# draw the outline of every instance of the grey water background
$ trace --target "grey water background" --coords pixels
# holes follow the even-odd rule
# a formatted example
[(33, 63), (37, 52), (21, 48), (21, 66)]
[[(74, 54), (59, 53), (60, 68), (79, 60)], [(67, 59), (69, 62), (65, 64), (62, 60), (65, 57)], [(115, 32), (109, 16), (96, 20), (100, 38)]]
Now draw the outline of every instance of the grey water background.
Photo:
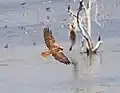
[[(100, 0), (105, 6), (104, 12), (106, 15), (110, 13), (109, 19), (106, 23), (104, 28), (100, 28), (99, 26), (95, 24), (94, 20), (92, 20), (92, 32), (93, 40), (96, 44), (98, 32), (102, 37), (103, 43), (100, 49), (101, 53), (95, 56), (94, 55), (92, 66), (88, 68), (88, 63), (87, 59), (84, 55), (80, 55), (79, 51), (79, 42), (74, 48), (72, 52), (68, 52), (68, 48), (70, 44), (68, 38), (68, 28), (65, 26), (68, 24), (68, 20), (69, 15), (66, 11), (66, 7), (69, 3), (73, 6), (73, 10), (76, 9), (77, 2), (75, 3), (71, 0), (71, 3), (66, 0), (53, 0), (48, 2), (48, 0), (10, 0), (4, 1), (6, 0), (0, 0), (0, 93), (59, 93), (116, 93), (120, 93), (120, 77), (119, 70), (120, 60), (120, 51), (119, 53), (120, 45), (120, 33), (119, 31), (120, 17), (119, 8), (120, 4), (119, 0), (113, 0), (108, 3), (108, 0)], [(78, 70), (71, 65), (67, 66), (56, 61), (51, 57), (45, 59), (40, 56), (40, 53), (46, 49), (43, 39), (42, 28), (48, 26), (53, 30), (53, 35), (55, 36), (56, 40), (60, 45), (64, 47), (65, 54), (70, 58), (72, 57), (75, 61), (79, 63), (78, 66)], [(51, 7), (51, 11), (46, 11), (46, 7)], [(4, 44), (8, 44), (8, 48), (4, 48)], [(26, 2), (25, 6), (20, 4)], [(36, 42), (36, 45), (33, 46), (33, 42)], [(119, 6), (115, 7), (114, 5)]]

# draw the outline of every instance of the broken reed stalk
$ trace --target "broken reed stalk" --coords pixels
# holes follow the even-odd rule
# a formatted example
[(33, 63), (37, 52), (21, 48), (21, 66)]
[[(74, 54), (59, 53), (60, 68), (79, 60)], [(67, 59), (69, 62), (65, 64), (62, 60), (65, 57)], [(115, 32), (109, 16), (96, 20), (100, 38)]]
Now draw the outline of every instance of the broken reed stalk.
[[(96, 53), (96, 52), (100, 46), (102, 42), (101, 39), (100, 40), (99, 38), (97, 43), (96, 46), (93, 47), (93, 45), (91, 37), (91, 14), (92, 4), (91, 6), (92, 2), (93, 1), (89, 0), (88, 6), (86, 7), (83, 1), (84, 0), (80, 1), (79, 6), (77, 13), (77, 15), (73, 13), (70, 7), (70, 5), (68, 5), (68, 11), (69, 15), (73, 17), (75, 20), (76, 18), (77, 23), (76, 21), (77, 27), (75, 28), (78, 28), (80, 33), (81, 33), (83, 37), (83, 38), (86, 40), (82, 41), (86, 43), (83, 45), (83, 48), (86, 48), (86, 51), (82, 53), (87, 53), (87, 55), (91, 55), (95, 53)], [(87, 15), (83, 16), (80, 16), (80, 11), (84, 8), (85, 14)], [(84, 21), (84, 18), (88, 19), (87, 20), (87, 29), (82, 22)], [(100, 38), (100, 34), (99, 37)]]
[[(81, 2), (79, 4), (78, 12), (77, 12), (77, 25), (78, 25), (79, 30), (82, 30), (81, 34), (82, 33), (83, 37), (86, 39), (86, 42), (88, 46), (88, 51), (90, 55), (92, 54), (92, 48), (93, 48), (93, 44), (92, 44), (92, 41), (90, 36), (88, 33), (85, 29), (83, 29), (83, 27), (79, 25), (81, 25), (79, 21), (79, 14), (80, 14), (80, 12), (82, 9), (81, 9)], [(84, 33), (83, 30), (84, 30)], [(85, 31), (85, 34), (84, 34)], [(88, 24), (89, 25), (89, 24)], [(85, 34), (86, 34), (86, 35)]]

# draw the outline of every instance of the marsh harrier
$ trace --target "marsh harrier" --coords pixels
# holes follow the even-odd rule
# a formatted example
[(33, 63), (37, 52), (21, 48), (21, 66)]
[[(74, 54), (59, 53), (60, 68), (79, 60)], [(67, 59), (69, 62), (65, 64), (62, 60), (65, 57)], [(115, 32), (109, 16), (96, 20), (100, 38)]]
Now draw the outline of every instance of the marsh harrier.
[(43, 57), (47, 57), (47, 56), (51, 55), (58, 61), (67, 65), (67, 64), (71, 64), (70, 63), (69, 59), (65, 56), (63, 52), (63, 48), (59, 46), (56, 42), (54, 37), (52, 35), (52, 31), (48, 29), (50, 28), (44, 28), (43, 30), (44, 36), (44, 40), (46, 45), (48, 49), (47, 51), (41, 53), (41, 54)]

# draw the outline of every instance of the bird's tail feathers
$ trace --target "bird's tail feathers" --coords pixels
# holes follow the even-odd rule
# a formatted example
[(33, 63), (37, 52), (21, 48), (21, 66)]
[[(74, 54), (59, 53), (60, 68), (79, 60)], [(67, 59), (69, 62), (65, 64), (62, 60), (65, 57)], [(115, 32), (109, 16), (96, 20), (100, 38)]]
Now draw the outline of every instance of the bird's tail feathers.
[(47, 57), (51, 55), (51, 53), (48, 49), (48, 51), (43, 52), (40, 54), (41, 56), (46, 58)]

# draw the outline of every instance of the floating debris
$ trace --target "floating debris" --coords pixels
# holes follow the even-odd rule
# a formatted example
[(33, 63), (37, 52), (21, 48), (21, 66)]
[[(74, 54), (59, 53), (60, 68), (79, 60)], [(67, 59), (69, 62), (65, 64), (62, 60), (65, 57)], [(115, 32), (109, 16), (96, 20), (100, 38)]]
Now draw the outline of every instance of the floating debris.
[(8, 66), (8, 64), (0, 64), (0, 68), (2, 66)]
[(23, 31), (27, 30), (26, 29), (25, 27), (21, 26), (17, 27), (19, 28)]
[(61, 24), (60, 27), (63, 28), (67, 26), (65, 24)]
[(27, 35), (28, 33), (26, 30), (25, 34)]
[(7, 16), (6, 18), (5, 16), (4, 22), (7, 22), (8, 20)]
[(28, 3), (24, 2), (20, 4), (22, 5), (20, 6), (26, 5)]
[(47, 2), (49, 3), (53, 2), (51, 1), (51, 0)]
[(8, 44), (7, 44), (3, 46), (5, 47), (3, 48), (8, 48)]
[(45, 18), (48, 20), (51, 18), (48, 16)]
[(36, 44), (36, 42), (33, 42), (33, 46), (37, 45)]
[(47, 7), (46, 10), (48, 12), (52, 12), (52, 11), (51, 7)]
[(9, 26), (5, 25), (4, 28), (7, 28)]
[(63, 20), (63, 21), (67, 21), (67, 18), (66, 18), (64, 19)]
[(21, 15), (26, 16), (28, 15), (28, 14), (27, 10), (26, 12)]

